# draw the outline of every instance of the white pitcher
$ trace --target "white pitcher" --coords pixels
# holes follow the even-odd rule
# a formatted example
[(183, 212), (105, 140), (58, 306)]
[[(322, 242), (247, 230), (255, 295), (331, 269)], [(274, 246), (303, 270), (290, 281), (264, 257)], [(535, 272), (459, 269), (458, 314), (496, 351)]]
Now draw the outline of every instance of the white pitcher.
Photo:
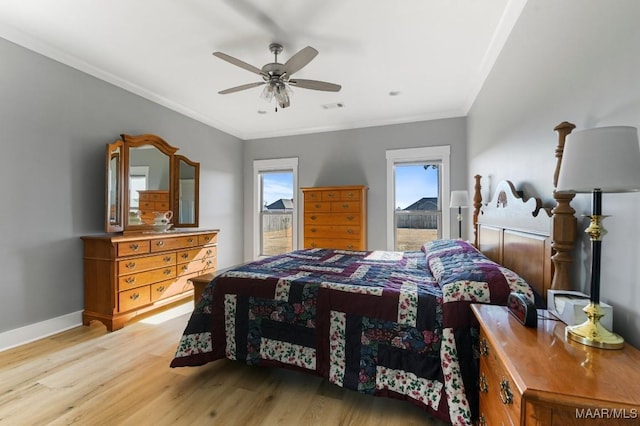
[(153, 212), (155, 216), (154, 220), (154, 224), (168, 224), (173, 216), (173, 211), (169, 210), (165, 212)]

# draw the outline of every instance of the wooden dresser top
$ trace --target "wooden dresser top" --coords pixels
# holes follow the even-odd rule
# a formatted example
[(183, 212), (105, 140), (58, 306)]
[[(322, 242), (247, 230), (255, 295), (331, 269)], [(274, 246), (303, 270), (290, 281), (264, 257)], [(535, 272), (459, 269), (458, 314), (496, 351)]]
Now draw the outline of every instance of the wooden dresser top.
[(109, 240), (113, 242), (124, 242), (136, 240), (150, 240), (154, 239), (206, 234), (211, 233), (219, 233), (220, 229), (200, 229), (196, 228), (190, 229), (182, 228), (178, 230), (171, 230), (164, 232), (155, 232), (151, 231), (145, 232), (119, 233), (107, 233), (82, 236), (81, 239), (86, 240)]
[[(565, 339), (565, 323), (551, 319), (538, 319), (538, 328), (528, 328), (519, 323), (503, 306), (485, 305), (472, 305), (473, 310), (482, 327), (486, 332), (486, 336), (512, 375), (521, 393), (540, 401), (575, 403), (579, 405), (586, 404), (596, 407), (607, 407), (607, 404), (627, 405), (631, 408), (640, 409), (640, 351), (627, 344), (620, 350), (609, 350), (590, 347)], [(538, 314), (546, 317), (555, 318), (547, 312), (539, 310)]]

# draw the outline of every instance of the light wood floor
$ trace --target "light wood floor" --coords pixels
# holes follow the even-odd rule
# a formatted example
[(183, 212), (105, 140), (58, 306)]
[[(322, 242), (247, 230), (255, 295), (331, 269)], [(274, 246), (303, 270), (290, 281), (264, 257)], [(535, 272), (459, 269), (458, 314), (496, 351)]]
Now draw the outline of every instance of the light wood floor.
[(128, 325), (123, 329), (109, 334), (101, 324), (94, 323), (89, 327), (79, 327), (48, 338), (0, 353), (0, 424), (17, 425), (340, 425), (443, 425), (409, 402), (363, 395), (334, 386), (317, 377), (289, 370), (252, 367), (223, 359), (200, 367), (168, 368), (188, 317), (186, 313), (158, 324), (150, 323), (155, 317)]

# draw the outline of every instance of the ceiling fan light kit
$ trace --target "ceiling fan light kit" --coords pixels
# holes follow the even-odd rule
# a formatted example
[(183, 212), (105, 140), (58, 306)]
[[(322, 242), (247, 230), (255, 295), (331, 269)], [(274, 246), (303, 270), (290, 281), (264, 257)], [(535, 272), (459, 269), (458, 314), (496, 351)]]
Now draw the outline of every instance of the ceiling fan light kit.
[(271, 43), (268, 48), (274, 55), (274, 62), (265, 64), (262, 68), (258, 68), (243, 61), (221, 52), (214, 52), (213, 55), (234, 65), (261, 76), (264, 81), (245, 84), (220, 91), (219, 94), (228, 94), (260, 86), (266, 85), (260, 97), (270, 103), (275, 97), (277, 104), (276, 109), (289, 107), (292, 94), (291, 86), (320, 91), (338, 92), (342, 89), (340, 85), (317, 80), (295, 79), (290, 78), (293, 74), (301, 69), (317, 56), (318, 51), (310, 46), (304, 47), (283, 64), (278, 62), (278, 56), (283, 50), (283, 46), (278, 43)]

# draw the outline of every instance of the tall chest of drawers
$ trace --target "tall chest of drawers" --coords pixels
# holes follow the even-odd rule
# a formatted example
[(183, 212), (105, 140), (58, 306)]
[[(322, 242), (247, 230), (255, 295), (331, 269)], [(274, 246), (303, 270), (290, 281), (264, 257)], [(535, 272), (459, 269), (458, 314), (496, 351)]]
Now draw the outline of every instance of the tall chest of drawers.
[(123, 235), (121, 234), (107, 234), (82, 237), (84, 245), (84, 292), (85, 308), (83, 312), (83, 324), (87, 325), (94, 320), (102, 321), (110, 332), (122, 328), (126, 322), (137, 315), (149, 312), (179, 301), (193, 297), (193, 287), (189, 279), (205, 274), (214, 273), (217, 267), (217, 230), (196, 231)]
[(302, 188), (304, 204), (304, 248), (323, 248), (357, 250), (367, 250), (367, 186), (335, 186), (333, 187), (318, 187)]
[(139, 191), (139, 209), (141, 213), (141, 220), (147, 224), (153, 223), (155, 216), (154, 212), (165, 212), (169, 210), (169, 192), (161, 190), (143, 190)]

